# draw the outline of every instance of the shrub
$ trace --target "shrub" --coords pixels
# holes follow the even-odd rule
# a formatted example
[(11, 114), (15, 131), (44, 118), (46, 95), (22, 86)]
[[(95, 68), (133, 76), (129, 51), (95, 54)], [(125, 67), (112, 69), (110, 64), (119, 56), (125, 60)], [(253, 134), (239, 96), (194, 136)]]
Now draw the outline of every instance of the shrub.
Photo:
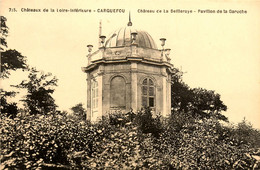
[(140, 111), (138, 111), (136, 116), (135, 117), (134, 121), (138, 127), (142, 132), (146, 134), (150, 133), (154, 136), (158, 138), (163, 130), (163, 126), (161, 122), (161, 116), (157, 114), (154, 118), (153, 116), (150, 108), (144, 108)]
[[(72, 119), (59, 115), (29, 115), (23, 116), (19, 115), (14, 119), (2, 116), (1, 119), (1, 154), (5, 159), (2, 164), (6, 167), (22, 169), (26, 168), (41, 167), (44, 163), (51, 164), (58, 164), (69, 165), (70, 163), (67, 156), (72, 152), (83, 151), (89, 155), (93, 153), (97, 147), (97, 141), (101, 140), (103, 136), (98, 133), (100, 127), (92, 126), (85, 122)], [(8, 155), (11, 159), (7, 158)]]
[(232, 129), (231, 136), (234, 140), (236, 140), (240, 143), (249, 145), (252, 148), (260, 148), (260, 131), (256, 129), (254, 129), (250, 123), (245, 119), (238, 123), (236, 127)]
[[(187, 113), (175, 113), (169, 118), (163, 121), (160, 117), (153, 117), (150, 110), (142, 110), (136, 114), (132, 113), (113, 115), (106, 117), (100, 122), (93, 124), (73, 117), (69, 118), (62, 114), (34, 115), (24, 115), (18, 114), (16, 118), (12, 119), (2, 114), (0, 123), (1, 137), (1, 155), (0, 159), (1, 163), (1, 167), (8, 169), (47, 169), (51, 168), (70, 169), (252, 169), (257, 167), (259, 163), (259, 151), (252, 147), (252, 137), (248, 138), (247, 142), (242, 142), (245, 138), (247, 133), (253, 130), (245, 124), (239, 124), (238, 127), (227, 127), (222, 125), (215, 119), (205, 119), (201, 120), (192, 119)], [(239, 132), (243, 132), (244, 136), (238, 137)]]
[[(89, 156), (82, 152), (80, 157), (82, 164), (76, 168), (83, 167), (89, 169), (139, 169), (150, 168), (154, 169), (165, 168), (168, 166), (167, 161), (161, 153), (153, 147), (152, 143), (153, 139), (153, 135), (149, 134), (138, 133), (137, 128), (131, 122), (124, 127), (115, 127), (110, 131), (108, 136), (98, 143), (99, 148), (96, 152)], [(75, 158), (78, 153), (74, 153), (73, 157)]]
[(244, 144), (242, 145), (231, 139), (227, 135), (224, 140), (223, 137), (229, 131), (225, 131), (224, 127), (221, 132), (218, 128), (222, 128), (218, 121), (210, 119), (201, 120), (195, 121), (192, 124), (187, 122), (182, 126), (181, 130), (177, 132), (171, 131), (167, 131), (163, 133), (160, 141), (161, 145), (160, 144), (161, 149), (165, 154), (172, 155), (171, 165), (175, 168), (180, 169), (227, 169), (252, 168), (255, 162), (246, 155), (252, 152), (251, 151), (248, 145)]

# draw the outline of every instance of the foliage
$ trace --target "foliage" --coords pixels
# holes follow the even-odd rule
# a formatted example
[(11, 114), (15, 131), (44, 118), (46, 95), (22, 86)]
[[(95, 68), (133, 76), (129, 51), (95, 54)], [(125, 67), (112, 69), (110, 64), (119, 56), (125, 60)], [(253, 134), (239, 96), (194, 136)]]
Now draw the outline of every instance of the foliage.
[[(156, 138), (152, 133), (142, 131), (140, 124), (137, 124), (138, 114), (133, 113), (121, 114), (121, 116), (110, 115), (106, 117), (101, 121), (95, 124), (90, 124), (89, 122), (78, 119), (74, 119), (67, 117), (59, 111), (55, 114), (49, 114), (45, 115), (41, 114), (31, 115), (28, 113), (23, 115), (19, 113), (16, 118), (12, 119), (2, 114), (0, 123), (1, 139), (1, 167), (8, 169), (45, 169), (49, 168), (72, 169), (251, 169), (258, 166), (256, 152), (248, 143), (241, 142), (238, 136), (234, 135), (234, 131), (240, 131), (240, 125), (236, 127), (232, 126), (224, 126), (219, 123), (217, 119), (199, 119), (191, 121), (189, 114), (180, 113), (180, 114), (175, 113), (169, 118), (160, 122), (161, 126), (161, 130)], [(174, 124), (183, 118), (185, 120), (177, 125)], [(260, 136), (259, 132), (251, 135), (256, 135)]]
[(146, 108), (142, 108), (141, 111), (137, 111), (137, 113), (135, 113), (131, 111), (127, 113), (117, 112), (113, 113), (108, 115), (108, 117), (103, 117), (102, 120), (103, 122), (104, 120), (108, 121), (108, 124), (111, 125), (118, 127), (125, 127), (129, 125), (129, 124), (133, 124), (139, 131), (145, 134), (151, 134), (155, 137), (159, 137), (159, 136), (163, 129), (161, 121), (161, 117), (158, 113), (156, 116), (153, 116), (151, 109), (148, 107)]
[[(0, 29), (1, 39), (0, 47), (1, 55), (1, 67), (0, 72), (1, 70), (1, 76), (0, 74), (1, 79), (8, 78), (9, 78), (10, 74), (11, 74), (10, 71), (15, 71), (18, 69), (27, 70), (26, 57), (24, 56), (19, 52), (18, 51), (9, 49), (10, 50), (4, 50), (8, 47), (7, 45), (6, 38), (8, 35), (8, 28), (6, 24), (7, 19), (3, 16), (1, 16), (1, 25)], [(2, 88), (0, 89), (1, 93), (1, 103), (0, 110), (1, 108), (1, 113), (5, 113), (13, 118), (15, 117), (18, 112), (18, 110), (17, 103), (13, 102), (9, 102), (8, 100), (10, 97), (14, 97), (16, 93), (13, 91), (7, 91)]]
[(10, 72), (10, 70), (25, 69), (28, 67), (26, 63), (26, 57), (24, 56), (19, 52), (15, 50), (10, 50), (12, 49), (7, 50), (3, 49), (6, 47), (7, 49), (8, 45), (7, 47), (6, 37), (7, 37), (9, 32), (8, 29), (9, 29), (6, 24), (7, 19), (3, 16), (1, 16), (1, 25), (0, 29), (1, 39), (0, 47), (1, 55), (1, 78), (9, 78)]
[(153, 116), (150, 108), (144, 108), (140, 111), (138, 111), (134, 122), (136, 122), (140, 130), (144, 133), (150, 133), (156, 137), (160, 137), (159, 136), (162, 131), (161, 116), (157, 114), (154, 118)]
[(100, 130), (95, 126), (91, 126), (87, 123), (83, 121), (73, 119), (69, 119), (60, 115), (41, 115), (19, 115), (14, 119), (2, 116), (1, 125), (1, 154), (2, 156), (1, 161), (6, 168), (28, 169), (45, 166), (45, 164), (59, 164), (68, 165), (69, 163), (68, 154), (74, 152), (83, 151), (87, 154), (91, 154), (96, 146), (98, 140), (103, 137), (96, 131)]
[(167, 168), (167, 161), (162, 154), (151, 145), (153, 138), (150, 134), (137, 133), (137, 128), (130, 123), (125, 126), (127, 127), (115, 128), (109, 132), (109, 136), (101, 141), (98, 148), (97, 152), (89, 156), (83, 156), (84, 158), (82, 162), (82, 167), (86, 167), (90, 169), (139, 169), (149, 168), (154, 169)]
[(194, 118), (210, 118), (215, 117), (221, 120), (227, 121), (227, 119), (223, 114), (222, 116), (221, 111), (226, 111), (227, 107), (220, 98), (220, 95), (211, 90), (207, 90), (202, 88), (191, 88), (186, 84), (183, 82), (182, 77), (183, 73), (177, 69), (176, 68), (176, 72), (177, 73), (172, 76), (172, 99), (171, 104), (172, 102), (172, 107), (175, 111), (188, 113), (188, 112), (192, 113)]
[(15, 50), (10, 50), (10, 49), (1, 53), (1, 78), (9, 78), (10, 74), (10, 70), (16, 71), (17, 69), (21, 69), (26, 70), (28, 67), (26, 63), (26, 57), (24, 56), (19, 52)]
[[(169, 130), (173, 133), (179, 133), (186, 125), (193, 124), (196, 120), (192, 115), (193, 114), (189, 112), (187, 113), (182, 111), (182, 112), (175, 111), (173, 110), (170, 116), (167, 121), (166, 125), (165, 125), (167, 130)], [(198, 121), (199, 119), (197, 118)]]
[(46, 114), (50, 112), (55, 110), (57, 106), (55, 105), (53, 97), (51, 95), (54, 91), (54, 86), (57, 86), (57, 81), (58, 81), (56, 77), (52, 77), (52, 74), (50, 73), (45, 74), (45, 73), (37, 71), (35, 68), (31, 68), (28, 76), (28, 80), (24, 80), (18, 85), (14, 86), (14, 87), (26, 89), (27, 90), (27, 94), (25, 97), (24, 101), (28, 109), (30, 114), (37, 114), (41, 113), (42, 114)]
[(2, 114), (6, 114), (6, 115), (11, 117), (9, 118), (13, 118), (17, 115), (18, 111), (17, 103), (12, 102), (12, 103), (7, 102), (7, 97), (11, 97), (15, 96), (15, 92), (9, 92), (5, 91), (2, 89), (0, 89), (1, 93), (1, 104), (0, 109)]
[(234, 129), (231, 131), (232, 138), (237, 140), (238, 142), (243, 143), (248, 145), (252, 148), (260, 148), (260, 131), (258, 129), (254, 129), (250, 123), (244, 118), (240, 123), (238, 123), (236, 128), (232, 128)]
[(80, 104), (77, 104), (74, 106), (70, 108), (72, 110), (73, 114), (74, 115), (80, 119), (85, 120), (86, 120), (86, 112), (85, 108), (84, 108), (82, 103), (78, 103)]
[(8, 28), (6, 24), (7, 19), (5, 18), (7, 17), (1, 16), (0, 17), (0, 21), (1, 19), (0, 25), (1, 23), (0, 28), (0, 35), (1, 33), (0, 41), (1, 39), (0, 44), (0, 51), (4, 50), (4, 47), (7, 47), (6, 37), (8, 36)]
[[(175, 129), (169, 129), (162, 134), (162, 138), (160, 147), (163, 152), (167, 154), (174, 155), (171, 161), (172, 166), (178, 169), (246, 169), (254, 167), (254, 160), (249, 157), (250, 153), (252, 153), (252, 149), (250, 149), (248, 145), (239, 143), (234, 138), (230, 138), (230, 129), (228, 128), (222, 127), (216, 119), (205, 119), (203, 120), (193, 121), (193, 123), (188, 122), (183, 124), (183, 126), (179, 132), (174, 135)], [(175, 122), (171, 120), (168, 126)]]

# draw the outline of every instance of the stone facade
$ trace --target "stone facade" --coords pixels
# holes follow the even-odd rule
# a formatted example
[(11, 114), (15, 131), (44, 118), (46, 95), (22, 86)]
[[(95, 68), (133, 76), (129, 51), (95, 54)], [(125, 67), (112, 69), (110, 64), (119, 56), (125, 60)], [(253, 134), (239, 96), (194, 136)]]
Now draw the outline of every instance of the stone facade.
[[(168, 56), (164, 50), (158, 50), (150, 35), (146, 32), (133, 29), (132, 24), (120, 29), (116, 32), (95, 52), (91, 53), (87, 56), (89, 61), (87, 66), (81, 69), (87, 74), (87, 120), (96, 121), (104, 115), (120, 110), (124, 112), (140, 110), (142, 107), (147, 106), (151, 107), (154, 113), (161, 113), (164, 117), (171, 112), (171, 75), (173, 72), (173, 67)], [(137, 33), (136, 37), (133, 37), (133, 33)]]

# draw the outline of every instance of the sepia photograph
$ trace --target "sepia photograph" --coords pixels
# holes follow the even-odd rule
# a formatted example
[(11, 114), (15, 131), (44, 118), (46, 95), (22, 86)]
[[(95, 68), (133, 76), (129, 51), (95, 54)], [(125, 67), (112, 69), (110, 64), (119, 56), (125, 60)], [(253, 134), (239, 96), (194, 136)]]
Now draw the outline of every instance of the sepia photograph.
[(1, 72), (0, 169), (229, 169), (260, 169), (260, 11), (260, 1), (231, 1), (221, 0), (175, 1), (165, 0), (161, 1), (149, 0), (132, 1), (68, 0), (0, 0), (1, 29)]

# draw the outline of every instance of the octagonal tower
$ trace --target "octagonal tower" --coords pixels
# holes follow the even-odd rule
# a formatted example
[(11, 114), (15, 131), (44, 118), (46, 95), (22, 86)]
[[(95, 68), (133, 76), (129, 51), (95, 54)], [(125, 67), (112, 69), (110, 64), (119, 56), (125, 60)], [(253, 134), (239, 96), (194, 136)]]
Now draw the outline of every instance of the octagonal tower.
[(87, 119), (91, 121), (96, 121), (104, 115), (117, 111), (127, 112), (131, 110), (136, 111), (148, 106), (152, 109), (154, 113), (161, 113), (164, 117), (171, 113), (171, 74), (173, 74), (173, 65), (171, 64), (169, 55), (170, 49), (164, 49), (165, 39), (164, 38), (160, 39), (162, 42), (162, 49), (159, 50), (150, 34), (145, 31), (138, 30), (133, 27), (130, 19), (127, 26), (117, 30), (105, 40), (106, 36), (100, 36), (101, 43), (99, 49), (92, 53), (92, 45), (88, 45), (89, 50), (88, 59), (88, 65), (81, 68), (87, 75)]

